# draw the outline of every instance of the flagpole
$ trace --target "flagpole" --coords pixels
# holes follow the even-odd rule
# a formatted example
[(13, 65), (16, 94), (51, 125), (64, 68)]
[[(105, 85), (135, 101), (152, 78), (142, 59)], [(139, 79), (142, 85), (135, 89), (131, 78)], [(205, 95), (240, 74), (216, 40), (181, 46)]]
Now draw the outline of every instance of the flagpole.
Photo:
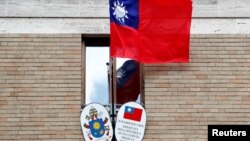
[[(116, 60), (114, 58), (110, 58), (109, 64), (108, 62), (107, 64), (109, 68), (108, 74), (109, 82), (109, 93), (110, 109), (110, 115), (113, 128), (113, 129), (115, 133), (115, 122), (116, 118), (115, 120), (116, 114), (116, 86)], [(114, 134), (112, 141), (115, 141), (115, 136)]]
[(111, 58), (110, 65), (110, 83), (111, 89), (110, 87), (111, 97), (111, 113), (112, 119), (111, 117), (112, 121), (112, 125), (114, 125), (115, 122), (113, 121), (115, 120), (114, 117), (115, 119), (114, 114), (114, 83), (112, 82), (114, 82), (113, 78), (114, 80), (113, 68), (114, 64), (114, 60), (115, 59)]
[(113, 83), (112, 85), (113, 81), (113, 77), (112, 73), (113, 69), (112, 70), (113, 63), (112, 58), (110, 58), (108, 64), (107, 62), (108, 68), (108, 80), (109, 94), (109, 102), (110, 108), (109, 110), (111, 119), (113, 122), (113, 109), (112, 111), (113, 107)]
[[(113, 68), (112, 66), (113, 71), (112, 69), (113, 73), (112, 72), (113, 76), (113, 84), (112, 82), (113, 86), (113, 92), (112, 90), (113, 94), (112, 92), (113, 100), (114, 107), (113, 111), (114, 109), (114, 114), (116, 118), (116, 111), (117, 105), (116, 90), (116, 58), (113, 58)], [(115, 122), (115, 117), (114, 120)]]

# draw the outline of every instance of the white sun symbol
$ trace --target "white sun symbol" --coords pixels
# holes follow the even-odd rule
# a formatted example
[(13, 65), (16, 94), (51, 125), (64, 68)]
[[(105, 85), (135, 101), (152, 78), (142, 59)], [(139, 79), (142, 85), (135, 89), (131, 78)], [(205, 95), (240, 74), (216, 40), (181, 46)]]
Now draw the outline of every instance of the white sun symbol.
[(118, 20), (122, 23), (125, 23), (125, 18), (128, 19), (129, 19), (127, 15), (128, 11), (126, 10), (124, 5), (123, 2), (121, 3), (117, 0), (117, 3), (115, 0), (113, 4), (115, 6), (111, 8), (114, 10), (113, 14), (116, 18)]
[(130, 112), (133, 110), (130, 108), (127, 109), (129, 113)]

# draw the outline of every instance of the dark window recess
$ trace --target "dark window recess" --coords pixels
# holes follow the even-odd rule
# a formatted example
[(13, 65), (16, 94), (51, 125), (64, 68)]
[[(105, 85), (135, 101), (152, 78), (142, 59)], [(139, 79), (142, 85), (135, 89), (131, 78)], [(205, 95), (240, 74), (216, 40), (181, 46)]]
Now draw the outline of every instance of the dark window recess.
[(95, 37), (87, 36), (83, 36), (82, 38), (85, 43), (85, 46), (96, 46), (94, 47), (99, 46), (109, 46), (110, 44), (110, 38), (108, 36), (98, 37), (99, 38)]

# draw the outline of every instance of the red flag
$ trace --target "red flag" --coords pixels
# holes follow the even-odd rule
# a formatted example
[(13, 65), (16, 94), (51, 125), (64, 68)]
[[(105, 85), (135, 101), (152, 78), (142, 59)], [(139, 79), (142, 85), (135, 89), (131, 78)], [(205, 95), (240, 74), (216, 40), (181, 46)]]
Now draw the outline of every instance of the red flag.
[(114, 57), (130, 58), (142, 63), (155, 63), (178, 62), (189, 62), (189, 48), (190, 32), (192, 9), (192, 4), (191, 0), (110, 0), (110, 19), (111, 21), (110, 25), (111, 41), (110, 45), (111, 49), (111, 56)]
[(132, 107), (128, 106), (125, 106), (124, 117), (124, 119), (127, 119), (140, 122), (141, 120), (142, 113), (142, 109)]

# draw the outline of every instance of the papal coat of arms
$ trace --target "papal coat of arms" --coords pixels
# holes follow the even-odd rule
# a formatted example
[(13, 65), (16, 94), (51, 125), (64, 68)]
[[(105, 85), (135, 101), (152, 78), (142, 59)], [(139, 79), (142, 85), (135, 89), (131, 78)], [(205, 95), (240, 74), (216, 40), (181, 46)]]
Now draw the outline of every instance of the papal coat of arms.
[(90, 141), (111, 141), (113, 135), (113, 131), (109, 115), (107, 111), (103, 106), (99, 104), (94, 103), (86, 106), (83, 110), (81, 116), (81, 123), (83, 132), (85, 139), (85, 140)]

